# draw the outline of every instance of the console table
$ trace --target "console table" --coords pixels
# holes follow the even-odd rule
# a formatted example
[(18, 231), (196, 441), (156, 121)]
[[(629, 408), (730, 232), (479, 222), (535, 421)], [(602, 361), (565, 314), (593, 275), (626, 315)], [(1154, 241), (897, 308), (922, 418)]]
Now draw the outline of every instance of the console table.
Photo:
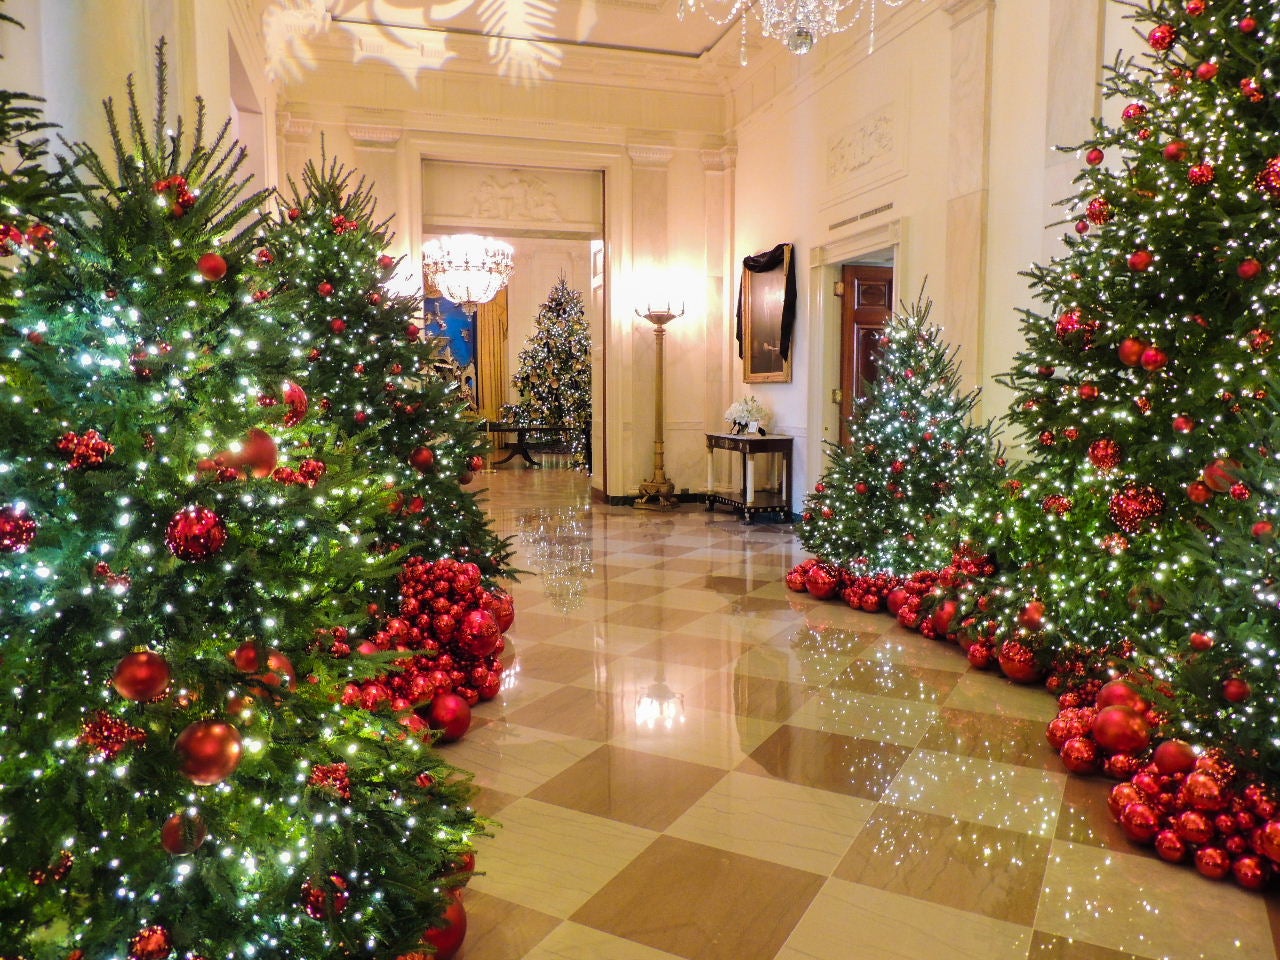
[[(725, 434), (707, 434), (707, 510), (712, 511), (718, 502), (742, 512), (745, 523), (751, 523), (756, 513), (782, 513), (790, 517), (791, 463), (793, 438), (788, 436), (772, 436)], [(717, 449), (739, 454), (741, 459), (741, 488), (736, 490), (716, 489), (714, 474), (714, 453)], [(782, 461), (781, 476), (777, 478), (777, 490), (756, 490), (755, 457), (761, 454), (779, 454)]]

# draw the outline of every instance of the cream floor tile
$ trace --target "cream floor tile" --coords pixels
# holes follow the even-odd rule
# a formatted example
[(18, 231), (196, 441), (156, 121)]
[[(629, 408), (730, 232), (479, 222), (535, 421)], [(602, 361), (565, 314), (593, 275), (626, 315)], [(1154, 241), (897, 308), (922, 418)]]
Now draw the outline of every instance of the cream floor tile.
[(730, 772), (664, 832), (692, 841), (827, 876), (835, 867), (876, 806), (875, 802), (766, 778)]
[(1025, 960), (1032, 932), (1025, 927), (832, 878), (828, 880), (778, 954), (776, 960), (920, 960), (925, 957), (940, 960)]
[(496, 837), (477, 849), (477, 861), (483, 861), (484, 875), (475, 877), (471, 886), (487, 895), (506, 900), (563, 920), (576, 910), (658, 837), (655, 832), (522, 797), (502, 810), (502, 827)]
[(723, 610), (728, 602), (718, 594), (696, 587), (683, 586), (667, 588), (661, 593), (649, 598), (644, 602), (678, 609), (695, 610), (706, 612), (714, 612)]
[(1066, 774), (1001, 763), (981, 758), (917, 750), (904, 764), (882, 799), (894, 805), (1044, 837), (1053, 836), (1065, 788)]
[(794, 632), (795, 624), (768, 618), (740, 616), (727, 613), (712, 613), (682, 625), (680, 632), (691, 635), (727, 639), (747, 644), (776, 642)]
[(1055, 841), (1051, 848), (1035, 927), (1048, 932), (1163, 960), (1276, 960), (1276, 947), (1270, 935), (1264, 898), (1227, 883), (1209, 883), (1192, 869), (1168, 867), (1148, 855), (1119, 853), (1065, 841)]
[(872, 641), (860, 654), (863, 658), (911, 666), (964, 673), (970, 671), (970, 665), (959, 647), (953, 644), (926, 640), (918, 634), (907, 634), (896, 629)]
[(652, 730), (634, 725), (610, 740), (611, 744), (728, 770), (734, 768), (779, 728), (780, 723), (721, 712), (687, 709), (683, 721), (668, 731), (660, 726)]
[[(683, 960), (674, 955), (582, 925), (565, 921), (526, 955), (526, 960), (607, 960)], [(467, 954), (465, 960), (481, 960)], [(514, 960), (514, 958), (498, 958), (493, 960)]]
[(959, 709), (1039, 720), (1047, 723), (1057, 715), (1057, 701), (1041, 687), (1033, 685), (1022, 686), (1011, 683), (1001, 675), (991, 672), (971, 671), (962, 675), (942, 705)]
[(506, 667), (503, 675), (504, 687), (493, 702), (493, 706), (484, 708), (482, 715), (503, 719), (511, 712), (560, 688), (560, 683), (522, 676), (518, 654)]
[(824, 686), (846, 669), (857, 651), (844, 652), (837, 648), (831, 649), (806, 647), (792, 643), (786, 645), (766, 644), (753, 646), (745, 650), (731, 665), (735, 675), (786, 679), (815, 687)]
[(820, 690), (800, 707), (788, 721), (791, 725), (849, 736), (871, 739), (912, 747), (918, 744), (937, 718), (940, 710), (934, 705), (828, 688)]
[(523, 796), (600, 746), (598, 742), (567, 737), (503, 722), (472, 729), (461, 741), (442, 747), (442, 754), (450, 763), (474, 773), (477, 785), (519, 796)]

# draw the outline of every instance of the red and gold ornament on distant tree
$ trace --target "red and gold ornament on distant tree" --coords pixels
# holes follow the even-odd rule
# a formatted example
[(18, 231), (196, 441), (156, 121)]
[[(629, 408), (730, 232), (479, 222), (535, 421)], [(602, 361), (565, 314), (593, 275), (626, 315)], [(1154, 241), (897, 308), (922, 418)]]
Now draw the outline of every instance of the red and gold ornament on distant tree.
[(1109, 504), (1109, 517), (1124, 532), (1133, 535), (1149, 528), (1153, 520), (1164, 512), (1167, 504), (1165, 496), (1153, 487), (1134, 484), (1127, 484), (1113, 495)]
[(1088, 458), (1096, 469), (1106, 472), (1116, 469), (1122, 461), (1122, 450), (1119, 443), (1112, 439), (1104, 437), (1092, 442), (1088, 449)]
[(169, 931), (161, 924), (146, 926), (130, 939), (128, 956), (130, 960), (166, 960), (173, 954), (173, 942)]
[(224, 522), (212, 509), (199, 505), (191, 505), (176, 513), (165, 529), (165, 545), (176, 558), (190, 562), (201, 562), (219, 553), (227, 542), (227, 530)]
[(350, 898), (347, 882), (336, 873), (319, 880), (308, 879), (301, 885), (301, 903), (308, 916), (316, 920), (329, 920), (345, 912)]

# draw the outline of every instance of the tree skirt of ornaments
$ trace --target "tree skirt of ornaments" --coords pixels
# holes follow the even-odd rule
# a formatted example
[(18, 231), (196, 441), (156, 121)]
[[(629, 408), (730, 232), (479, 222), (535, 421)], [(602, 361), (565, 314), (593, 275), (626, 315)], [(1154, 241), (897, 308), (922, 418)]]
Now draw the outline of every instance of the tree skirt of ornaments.
[[(1069, 772), (1084, 776), (1102, 774), (1119, 781), (1109, 796), (1109, 810), (1132, 842), (1152, 848), (1162, 860), (1191, 865), (1207, 878), (1219, 880), (1229, 877), (1245, 889), (1264, 890), (1280, 868), (1280, 805), (1273, 791), (1255, 778), (1241, 773), (1215, 749), (1201, 750), (1174, 738), (1152, 746), (1152, 732), (1164, 720), (1137, 690), (1144, 684), (1090, 679), (1074, 683), (1071, 663), (1057, 664), (1047, 677), (1027, 646), (1015, 640), (996, 645), (981, 624), (954, 622), (958, 606), (951, 595), (977, 578), (995, 573), (990, 560), (960, 549), (943, 571), (920, 571), (905, 577), (884, 573), (857, 573), (811, 557), (785, 574), (787, 588), (826, 600), (837, 596), (855, 610), (890, 613), (902, 625), (932, 639), (957, 643), (975, 668), (986, 669), (995, 664), (1011, 680), (1021, 683), (1044, 681), (1048, 689), (1058, 694), (1060, 713), (1049, 724), (1045, 735)], [(1031, 600), (1018, 615), (1019, 624), (1034, 631), (1045, 614), (1043, 605)]]

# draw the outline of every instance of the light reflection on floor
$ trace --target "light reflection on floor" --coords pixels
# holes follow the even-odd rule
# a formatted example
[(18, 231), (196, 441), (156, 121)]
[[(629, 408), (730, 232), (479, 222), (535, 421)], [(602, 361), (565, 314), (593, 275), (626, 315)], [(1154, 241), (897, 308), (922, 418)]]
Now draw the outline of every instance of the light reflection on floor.
[(1048, 695), (972, 669), (959, 651), (898, 629), (890, 619), (788, 593), (781, 576), (802, 554), (788, 527), (744, 523), (693, 504), (667, 515), (591, 503), (585, 478), (568, 471), (514, 469), (482, 474), (492, 518), (517, 547), (516, 565), (529, 572), (512, 590), (518, 615), (510, 634), (511, 679), (498, 700), (479, 708), (467, 738), (445, 749), (482, 787), (477, 806), (504, 826), (478, 849), (478, 876), (465, 897), (471, 930), (459, 960), (940, 960), (1121, 960), (1128, 957), (1200, 960), (1277, 960), (1278, 903), (1170, 866), (1127, 844), (1105, 812), (1106, 783), (1066, 777), (1043, 737), (1055, 706)]

